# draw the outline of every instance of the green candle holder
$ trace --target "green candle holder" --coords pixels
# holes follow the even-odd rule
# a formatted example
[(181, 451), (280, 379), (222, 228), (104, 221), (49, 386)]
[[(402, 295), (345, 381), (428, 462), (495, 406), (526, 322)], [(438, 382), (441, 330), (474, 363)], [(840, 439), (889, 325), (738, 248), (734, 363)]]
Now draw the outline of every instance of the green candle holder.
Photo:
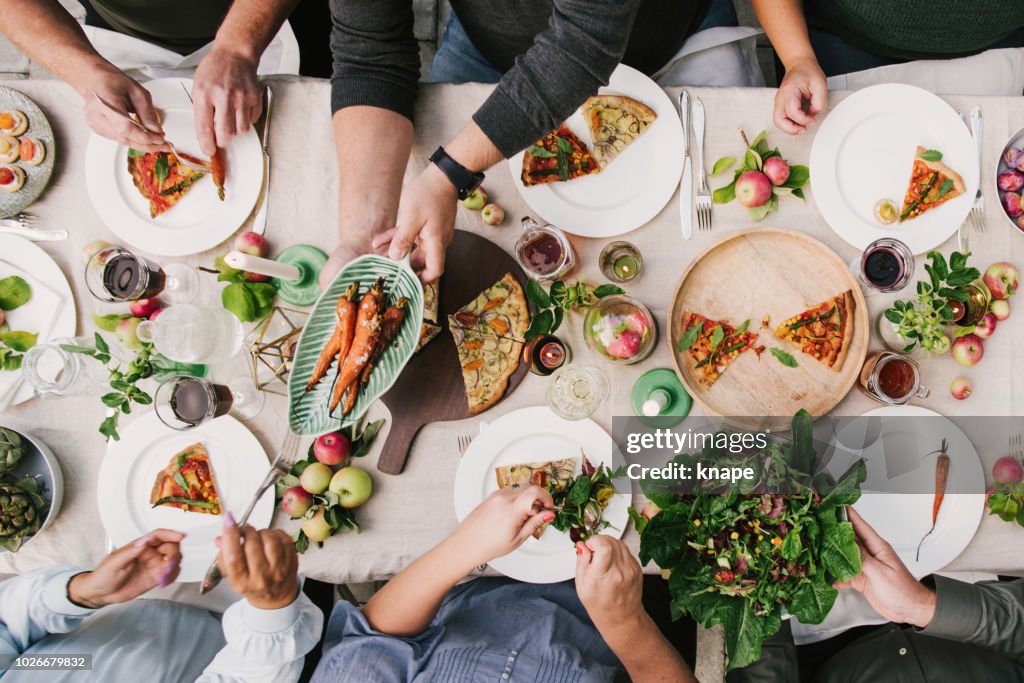
[(327, 254), (319, 248), (305, 244), (299, 244), (288, 247), (277, 256), (276, 261), (297, 267), (300, 271), (300, 278), (294, 281), (275, 278), (275, 282), (278, 287), (278, 294), (283, 301), (298, 306), (308, 306), (313, 304), (320, 295), (319, 276), (328, 259)]
[[(645, 373), (638, 378), (633, 387), (631, 397), (632, 410), (639, 420), (650, 427), (659, 428), (670, 428), (680, 423), (688, 414), (692, 405), (692, 399), (683, 386), (674, 371), (664, 368), (656, 368)], [(644, 404), (652, 400), (658, 405), (659, 411), (656, 415), (645, 415)]]

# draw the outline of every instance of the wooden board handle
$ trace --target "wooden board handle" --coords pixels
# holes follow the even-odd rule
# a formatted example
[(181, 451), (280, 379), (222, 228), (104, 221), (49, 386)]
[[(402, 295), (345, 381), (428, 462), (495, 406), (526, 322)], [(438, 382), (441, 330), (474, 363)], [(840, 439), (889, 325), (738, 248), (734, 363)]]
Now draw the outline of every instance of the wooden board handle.
[(387, 438), (377, 464), (377, 469), (386, 474), (396, 475), (401, 474), (411, 451), (412, 445), (418, 433), (424, 425), (407, 420), (400, 421), (394, 420), (391, 431)]

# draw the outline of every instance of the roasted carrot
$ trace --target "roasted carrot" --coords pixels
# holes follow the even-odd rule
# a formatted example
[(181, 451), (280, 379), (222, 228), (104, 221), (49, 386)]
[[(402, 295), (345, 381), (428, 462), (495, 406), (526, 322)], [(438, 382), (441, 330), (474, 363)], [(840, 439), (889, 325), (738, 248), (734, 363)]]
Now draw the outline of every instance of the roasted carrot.
[(331, 337), (323, 348), (316, 364), (306, 385), (305, 392), (309, 392), (327, 373), (332, 361), (341, 354), (342, 359), (346, 356), (354, 335), (356, 307), (354, 300), (358, 290), (358, 283), (353, 283), (348, 287), (343, 295), (337, 299), (336, 312), (337, 322)]
[(932, 519), (932, 525), (930, 529), (921, 540), (918, 546), (917, 551), (916, 559), (919, 560), (921, 548), (925, 540), (935, 529), (939, 512), (944, 498), (947, 485), (950, 465), (950, 458), (947, 452), (947, 440), (943, 438), (936, 463), (935, 480), (935, 490), (933, 502)]
[(329, 411), (332, 415), (340, 402), (346, 389), (356, 381), (360, 373), (369, 360), (379, 336), (381, 324), (381, 312), (383, 292), (383, 278), (380, 278), (363, 297), (359, 305), (355, 325), (355, 331), (351, 346), (345, 358), (339, 357), (339, 370), (332, 394)]
[(211, 160), (210, 165), (212, 177), (214, 183), (220, 200), (223, 201), (225, 196), (225, 190), (224, 185), (227, 171), (226, 164), (226, 153), (224, 149), (218, 146)]
[(374, 351), (365, 367), (361, 373), (359, 385), (361, 389), (366, 387), (377, 363), (390, 344), (394, 341), (397, 336), (405, 317), (408, 301), (407, 297), (402, 297), (386, 310), (382, 317), (381, 330)]

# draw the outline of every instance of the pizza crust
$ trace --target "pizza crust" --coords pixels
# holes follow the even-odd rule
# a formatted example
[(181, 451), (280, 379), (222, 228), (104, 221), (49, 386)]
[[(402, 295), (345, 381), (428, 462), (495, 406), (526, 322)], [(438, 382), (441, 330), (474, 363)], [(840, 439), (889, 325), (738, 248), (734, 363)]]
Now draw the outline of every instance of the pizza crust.
[(657, 118), (657, 114), (649, 107), (643, 103), (628, 97), (619, 95), (597, 95), (589, 98), (581, 108), (587, 123), (593, 145), (592, 155), (603, 169), (640, 136)]

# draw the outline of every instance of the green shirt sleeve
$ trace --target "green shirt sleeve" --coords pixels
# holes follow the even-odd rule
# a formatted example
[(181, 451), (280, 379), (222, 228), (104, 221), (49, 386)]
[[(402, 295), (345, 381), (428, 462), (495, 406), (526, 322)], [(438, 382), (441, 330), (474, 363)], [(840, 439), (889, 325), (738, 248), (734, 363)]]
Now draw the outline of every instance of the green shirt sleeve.
[(1024, 579), (1007, 582), (983, 582), (971, 584), (935, 575), (934, 580), (937, 600), (935, 614), (931, 622), (922, 632), (927, 635), (970, 643), (991, 649), (1019, 662), (1024, 662)]

